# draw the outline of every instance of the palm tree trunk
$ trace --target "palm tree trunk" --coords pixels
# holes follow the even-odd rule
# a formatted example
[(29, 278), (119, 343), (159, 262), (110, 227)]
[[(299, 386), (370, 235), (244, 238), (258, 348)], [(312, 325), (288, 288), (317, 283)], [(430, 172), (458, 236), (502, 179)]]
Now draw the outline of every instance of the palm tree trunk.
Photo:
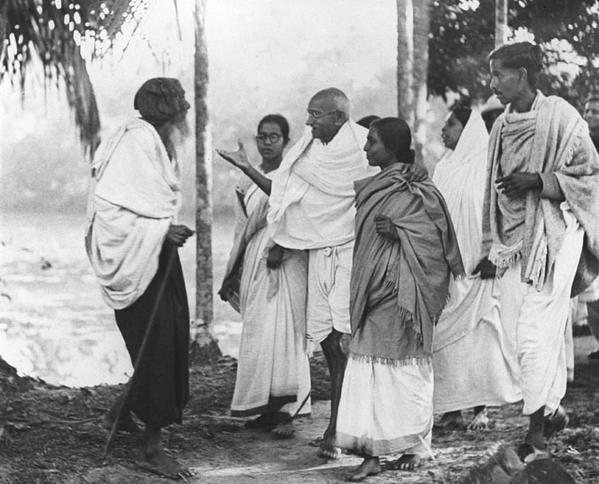
[(208, 81), (208, 60), (205, 33), (205, 24), (206, 0), (195, 0), (194, 18), (195, 46), (195, 124), (196, 146), (196, 310), (195, 319), (192, 323), (192, 337), (191, 350), (192, 360), (211, 361), (221, 355), (216, 341), (211, 332), (211, 327), (213, 320), (213, 278), (212, 255), (212, 212), (210, 194), (209, 179), (206, 160), (206, 131), (208, 120), (206, 97)]
[(429, 54), (428, 44), (430, 29), (430, 12), (432, 4), (432, 0), (417, 0), (414, 5), (414, 30), (413, 34), (414, 54), (413, 79), (412, 84), (414, 112), (413, 137), (414, 141), (414, 147), (419, 161), (422, 161), (423, 154), (423, 150), (426, 140), (426, 133), (425, 122), (428, 105), (427, 101), (428, 95), (427, 86)]
[(495, 48), (500, 46), (507, 42), (508, 38), (508, 22), (507, 24), (508, 10), (507, 8), (508, 4), (508, 0), (496, 0), (495, 5)]
[(427, 102), (428, 41), (428, 37), (430, 30), (430, 11), (433, 0), (397, 0), (398, 31), (397, 70), (398, 102), (398, 113), (410, 126), (414, 134), (416, 157), (421, 162), (425, 134), (424, 129), (424, 120), (426, 116)]
[(398, 36), (397, 61), (397, 80), (398, 102), (398, 114), (411, 126), (413, 126), (414, 117), (413, 100), (413, 92), (411, 88), (413, 71), (414, 57), (413, 30), (413, 0), (397, 0), (397, 12), (398, 20), (397, 24)]

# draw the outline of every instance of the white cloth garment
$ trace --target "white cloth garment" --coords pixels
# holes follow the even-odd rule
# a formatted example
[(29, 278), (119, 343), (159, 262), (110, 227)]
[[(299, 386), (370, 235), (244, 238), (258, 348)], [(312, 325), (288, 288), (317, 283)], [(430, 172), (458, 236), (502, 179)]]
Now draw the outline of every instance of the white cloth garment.
[(269, 236), (276, 243), (286, 248), (309, 249), (309, 275), (307, 316), (308, 339), (307, 350), (310, 355), (314, 344), (321, 342), (334, 328), (345, 333), (349, 333), (349, 280), (351, 271), (355, 213), (354, 200), (354, 181), (370, 176), (379, 170), (369, 166), (363, 149), (368, 131), (349, 119), (339, 130), (332, 140), (325, 144), (313, 137), (308, 127), (301, 139), (290, 149), (273, 178), (267, 219)]
[(349, 310), (349, 296), (353, 248), (354, 243), (351, 241), (343, 245), (318, 249), (309, 250), (308, 288), (307, 325), (307, 335), (308, 353), (311, 354), (314, 347), (319, 344), (331, 333), (333, 328), (339, 332), (351, 335), (351, 330)]
[(432, 179), (445, 198), (455, 229), (465, 269), (468, 275), (464, 279), (450, 281), (450, 298), (435, 328), (433, 344), (433, 362), (435, 371), (434, 408), (437, 414), (483, 405), (499, 405), (520, 400), (518, 365), (516, 354), (516, 319), (502, 321), (500, 309), (500, 283), (494, 279), (485, 280), (471, 274), (482, 257), (482, 217), (487, 169), (487, 151), (488, 135), (483, 121), (479, 113), (473, 110), (454, 150), (449, 150), (437, 165)]
[(355, 194), (353, 185), (354, 181), (374, 174), (378, 169), (369, 167), (363, 148), (366, 140), (367, 130), (350, 120), (343, 125), (333, 139), (325, 145), (319, 139), (313, 139), (309, 128), (303, 136), (289, 151), (282, 162), (276, 176), (273, 177), (268, 223), (270, 237), (278, 244), (284, 247), (299, 249), (310, 249), (339, 246), (353, 240), (355, 211), (353, 204)]
[[(247, 244), (243, 258), (240, 288), (240, 312), (243, 323), (235, 388), (231, 408), (232, 414), (238, 416), (266, 413), (272, 409), (268, 404), (278, 398), (296, 397), (297, 401), (286, 404), (279, 410), (293, 415), (311, 389), (309, 360), (304, 350), (307, 271), (307, 257), (303, 251), (287, 251), (280, 267), (274, 270), (266, 268), (266, 260), (270, 244), (266, 226), (255, 233)], [(244, 195), (244, 205), (249, 215), (256, 211), (261, 212), (268, 196), (253, 183)], [(312, 411), (309, 397), (300, 414), (308, 414)]]
[(176, 160), (170, 161), (163, 143), (154, 127), (145, 121), (135, 118), (126, 123), (97, 150), (92, 167), (92, 178), (88, 203), (88, 226), (85, 240), (88, 257), (100, 283), (104, 300), (112, 308), (116, 310), (128, 307), (142, 295), (153, 278), (158, 267), (158, 258), (169, 226), (176, 218), (180, 204), (179, 168)]
[(506, 313), (505, 317), (517, 319), (517, 335), (518, 357), (521, 375), (521, 386), (524, 404), (523, 413), (528, 416), (544, 406), (546, 415), (554, 413), (566, 391), (567, 371), (566, 332), (570, 306), (570, 292), (582, 248), (584, 232), (570, 211), (566, 202), (562, 202), (561, 206), (566, 224), (566, 232), (552, 270), (540, 291), (531, 285), (521, 282), (521, 260), (509, 267), (501, 279), (502, 285), (519, 288), (502, 310)]
[(338, 413), (336, 436), (336, 443), (339, 447), (350, 449), (354, 452), (371, 456), (377, 456), (402, 453), (422, 456), (430, 454), (430, 441), (433, 418), (432, 398), (433, 390), (433, 370), (432, 363), (412, 364), (385, 364), (350, 357), (346, 367)]

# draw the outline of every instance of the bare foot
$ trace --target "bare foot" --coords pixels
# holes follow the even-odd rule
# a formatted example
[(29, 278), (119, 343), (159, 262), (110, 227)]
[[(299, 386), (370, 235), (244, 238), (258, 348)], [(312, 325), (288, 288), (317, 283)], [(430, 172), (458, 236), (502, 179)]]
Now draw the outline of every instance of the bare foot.
[(483, 430), (487, 430), (490, 420), (488, 417), (486, 408), (475, 414), (475, 415), (470, 423), (467, 427), (468, 430), (476, 430), (474, 431)]
[[(135, 422), (132, 417), (131, 412), (126, 412), (119, 420), (116, 431), (122, 431), (127, 432), (132, 434), (136, 434), (141, 432), (141, 430)], [(102, 423), (103, 428), (107, 430), (107, 431), (111, 431), (115, 420), (115, 416), (111, 413), (113, 412), (109, 412), (104, 415)]]
[(141, 468), (157, 475), (175, 480), (183, 479), (192, 475), (189, 469), (182, 465), (175, 459), (168, 456), (162, 448), (156, 448), (151, 451), (148, 450), (140, 452), (138, 459), (135, 460), (135, 464)]
[(286, 439), (293, 437), (295, 431), (292, 420), (287, 422), (281, 422), (270, 432), (279, 438)]
[(338, 459), (341, 454), (341, 449), (334, 445), (334, 437), (329, 436), (325, 435), (320, 445), (317, 455), (322, 458), (333, 460)]
[(464, 428), (464, 422), (460, 411), (455, 411), (451, 412), (448, 412), (443, 415), (440, 420), (435, 426), (435, 427), (439, 429), (452, 430), (460, 430)]
[(392, 469), (397, 470), (413, 471), (422, 464), (423, 458), (420, 456), (413, 454), (404, 454), (397, 460), (391, 465)]
[(289, 414), (282, 412), (273, 412), (269, 413), (263, 414), (258, 417), (252, 420), (245, 422), (244, 427), (250, 429), (260, 429), (271, 430), (275, 428), (278, 424), (290, 418)]
[(363, 461), (357, 469), (355, 473), (348, 477), (347, 481), (354, 482), (361, 482), (369, 476), (378, 475), (382, 470), (378, 457), (365, 457)]

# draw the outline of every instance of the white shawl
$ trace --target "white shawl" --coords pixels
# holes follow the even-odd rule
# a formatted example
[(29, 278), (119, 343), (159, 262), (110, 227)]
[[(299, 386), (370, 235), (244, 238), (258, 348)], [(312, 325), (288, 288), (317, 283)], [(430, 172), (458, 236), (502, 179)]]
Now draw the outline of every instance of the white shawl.
[(158, 258), (169, 226), (176, 217), (180, 204), (179, 168), (176, 161), (171, 162), (162, 141), (154, 127), (145, 121), (136, 118), (125, 123), (116, 133), (100, 146), (92, 164), (92, 178), (88, 203), (88, 227), (85, 239), (87, 254), (101, 287), (104, 300), (113, 309), (123, 309), (134, 303), (144, 292), (156, 273), (158, 266)]
[(437, 164), (432, 179), (444, 197), (454, 225), (463, 262), (467, 276), (460, 280), (451, 280), (450, 285), (450, 298), (440, 317), (434, 333), (433, 351), (437, 352), (460, 339), (473, 330), (482, 322), (496, 327), (500, 327), (497, 309), (499, 303), (494, 292), (494, 280), (483, 280), (478, 276), (472, 276), (472, 272), (482, 257), (482, 213), (484, 202), (487, 162), (488, 133), (479, 112), (473, 110), (454, 150), (449, 150)]
[(482, 214), (484, 202), (487, 165), (488, 134), (483, 120), (478, 112), (473, 110), (463, 130), (454, 151), (448, 150), (436, 166), (432, 180), (445, 198), (456, 232), (466, 274), (470, 274), (481, 259), (482, 241)]
[(373, 175), (378, 169), (369, 168), (363, 149), (368, 131), (351, 120), (344, 124), (334, 138), (327, 145), (313, 138), (310, 129), (307, 129), (301, 139), (290, 149), (273, 179), (270, 200), (270, 209), (267, 217), (270, 237), (281, 246), (297, 249), (310, 249), (341, 245), (354, 240), (354, 224), (355, 214), (353, 181)]

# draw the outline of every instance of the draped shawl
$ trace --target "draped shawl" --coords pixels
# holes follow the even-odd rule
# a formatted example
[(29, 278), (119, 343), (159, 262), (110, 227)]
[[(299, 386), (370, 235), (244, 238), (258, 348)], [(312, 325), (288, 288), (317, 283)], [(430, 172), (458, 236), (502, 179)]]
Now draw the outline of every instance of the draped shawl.
[(494, 280), (482, 280), (479, 275), (471, 275), (474, 269), (481, 259), (482, 241), (482, 219), (487, 171), (488, 132), (482, 118), (478, 112), (473, 109), (454, 150), (449, 150), (436, 165), (432, 180), (444, 197), (454, 225), (462, 259), (467, 277), (450, 282), (450, 299), (440, 318), (435, 331), (433, 348), (435, 352), (457, 341), (469, 333), (484, 321), (499, 324), (496, 308), (498, 303), (493, 294)]
[[(352, 330), (352, 353), (378, 359), (400, 361), (431, 354), (433, 328), (447, 300), (450, 273), (457, 277), (465, 274), (454, 229), (446, 205), (440, 193), (429, 180), (422, 182), (408, 182), (404, 176), (407, 165), (397, 164), (368, 179), (356, 183), (356, 234), (351, 281), (350, 311)], [(390, 217), (397, 231), (399, 242), (376, 233), (374, 218), (380, 214)], [(401, 344), (406, 334), (415, 335), (417, 346)]]
[(301, 249), (310, 249), (342, 245), (354, 239), (354, 182), (375, 173), (378, 169), (369, 167), (363, 149), (368, 131), (349, 119), (340, 129), (333, 139), (327, 145), (312, 137), (311, 129), (307, 129), (302, 137), (287, 153), (272, 181), (272, 189), (269, 202), (268, 227), (270, 237), (278, 244), (288, 248)]
[[(269, 206), (268, 201), (268, 196), (254, 183), (246, 179), (236, 187), (237, 202), (235, 210), (237, 218), (235, 229), (233, 245), (226, 268), (223, 284), (230, 279), (234, 280), (233, 290), (233, 294), (228, 301), (231, 306), (238, 312), (240, 311), (239, 304), (239, 295), (241, 276), (243, 261), (247, 245), (257, 232), (266, 227), (267, 223), (267, 214)], [(247, 210), (249, 200), (252, 200), (253, 210)], [(264, 175), (269, 178), (276, 172), (274, 171)]]
[(487, 164), (488, 134), (483, 120), (479, 113), (473, 109), (454, 150), (449, 150), (436, 165), (432, 180), (444, 197), (454, 225), (465, 270), (470, 275), (481, 259), (482, 237), (482, 218), (487, 172)]
[(176, 160), (170, 161), (163, 143), (154, 127), (141, 119), (131, 119), (126, 123), (97, 150), (92, 166), (92, 175), (88, 203), (88, 227), (85, 239), (87, 254), (101, 287), (104, 300), (111, 308), (119, 310), (130, 306), (143, 294), (156, 273), (161, 249), (170, 224), (176, 218), (180, 203), (179, 168)]
[[(583, 248), (572, 290), (573, 296), (587, 288), (599, 274), (599, 157), (590, 137), (587, 125), (576, 110), (564, 100), (556, 96), (546, 97), (538, 90), (536, 104), (536, 115), (529, 121), (535, 124), (535, 130), (528, 172), (555, 176), (570, 209), (584, 230), (585, 234)], [(522, 261), (522, 281), (531, 283), (538, 289), (543, 285), (552, 268), (564, 237), (566, 224), (558, 201), (540, 197), (539, 192), (530, 190), (526, 196), (526, 206), (523, 241), (521, 253)], [(520, 113), (512, 113), (510, 104), (494, 124), (491, 134), (488, 154), (490, 167), (486, 184), (485, 206), (483, 214), (484, 252), (488, 254), (493, 242), (501, 240), (498, 229), (496, 180), (501, 158), (501, 135), (505, 125), (520, 121)]]

